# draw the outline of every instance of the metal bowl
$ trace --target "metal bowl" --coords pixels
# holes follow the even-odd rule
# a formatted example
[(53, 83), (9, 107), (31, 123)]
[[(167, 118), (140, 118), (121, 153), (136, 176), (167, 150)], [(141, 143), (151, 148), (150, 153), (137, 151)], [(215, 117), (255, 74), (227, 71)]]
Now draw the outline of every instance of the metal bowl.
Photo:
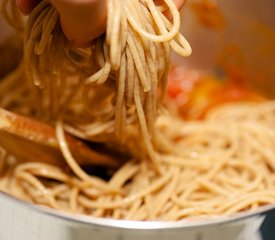
[(180, 240), (184, 239), (189, 240), (257, 240), (261, 239), (258, 233), (259, 228), (265, 218), (272, 210), (275, 206), (266, 206), (254, 212), (250, 212), (239, 214), (233, 217), (227, 217), (198, 221), (160, 222), (143, 222), (105, 219), (85, 216), (71, 215), (53, 210), (48, 208), (23, 202), (7, 195), (3, 193), (0, 196), (0, 224), (1, 228), (0, 235), (0, 240), (15, 240), (19, 239), (26, 240), (99, 240), (141, 240), (169, 240), (167, 239)]
[[(0, 240), (71, 240), (75, 239), (84, 240), (100, 239), (119, 240), (155, 239), (164, 240), (172, 239), (205, 240), (221, 239), (226, 240), (257, 240), (261, 239), (258, 231), (264, 219), (270, 215), (275, 207), (270, 205), (260, 208), (256, 211), (241, 213), (231, 217), (222, 217), (205, 220), (170, 222), (141, 222), (117, 220), (103, 219), (85, 216), (78, 216), (60, 212), (41, 206), (36, 206), (16, 199), (0, 192), (0, 224), (1, 228), (0, 235)], [(174, 56), (174, 60), (179, 64), (189, 67), (201, 69), (205, 71), (211, 71), (215, 74), (219, 73), (219, 67), (217, 63), (220, 55), (224, 53), (227, 46), (237, 46), (247, 73), (253, 85), (266, 93), (270, 97), (275, 96), (274, 78), (275, 72), (275, 7), (274, 0), (232, 0), (228, 1), (216, 0), (224, 19), (224, 25), (222, 29), (215, 29), (202, 26), (195, 16), (191, 6), (196, 1), (194, 0), (188, 3), (183, 13), (183, 31), (193, 47), (193, 55), (187, 59), (178, 58)], [(2, 25), (0, 20), (0, 42), (10, 33), (9, 29)], [(229, 52), (228, 58), (231, 56)]]

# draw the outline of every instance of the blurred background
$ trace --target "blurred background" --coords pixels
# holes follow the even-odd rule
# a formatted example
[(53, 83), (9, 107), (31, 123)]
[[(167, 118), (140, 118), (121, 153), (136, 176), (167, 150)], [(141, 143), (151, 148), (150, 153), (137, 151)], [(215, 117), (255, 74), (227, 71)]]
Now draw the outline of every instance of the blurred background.
[(220, 75), (225, 74), (229, 69), (237, 71), (253, 85), (258, 89), (263, 91), (270, 96), (275, 96), (275, 85), (274, 81), (275, 71), (275, 0), (189, 0), (182, 14), (182, 31), (189, 41), (193, 49), (192, 57), (184, 58), (175, 57), (177, 63), (183, 64), (188, 68), (197, 68)]

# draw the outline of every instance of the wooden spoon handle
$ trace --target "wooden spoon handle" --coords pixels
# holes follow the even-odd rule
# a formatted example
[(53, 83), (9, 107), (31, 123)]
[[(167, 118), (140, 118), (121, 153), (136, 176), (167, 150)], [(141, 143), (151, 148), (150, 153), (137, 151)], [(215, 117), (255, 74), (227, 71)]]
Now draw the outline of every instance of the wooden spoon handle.
[[(56, 151), (60, 153), (59, 148), (59, 144), (56, 137), (55, 129), (49, 125), (36, 120), (13, 113), (2, 108), (0, 108), (0, 127), (1, 133), (0, 140), (0, 144), (5, 145), (4, 147), (9, 148), (9, 144), (11, 145), (10, 150), (7, 151), (20, 152), (23, 144), (27, 149), (29, 143), (33, 145), (31, 146), (37, 148), (38, 152), (42, 152), (45, 154), (49, 153), (49, 158), (54, 158), (55, 154), (57, 159), (52, 159), (54, 162), (59, 161), (60, 157), (56, 153)], [(118, 164), (115, 159), (111, 157), (106, 154), (96, 152), (89, 147), (82, 141), (70, 135), (66, 134), (66, 139), (72, 153), (77, 160), (79, 164), (103, 165), (104, 166), (117, 166)], [(15, 150), (15, 145), (17, 145), (19, 149)], [(26, 148), (21, 150), (27, 152)], [(55, 152), (54, 154), (51, 152)]]

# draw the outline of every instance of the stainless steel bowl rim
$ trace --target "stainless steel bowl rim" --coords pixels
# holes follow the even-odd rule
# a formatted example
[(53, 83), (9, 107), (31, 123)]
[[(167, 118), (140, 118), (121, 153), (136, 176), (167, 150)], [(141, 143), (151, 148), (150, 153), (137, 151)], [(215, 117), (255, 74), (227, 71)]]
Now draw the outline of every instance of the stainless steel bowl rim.
[(21, 205), (21, 207), (29, 208), (31, 211), (35, 211), (43, 215), (47, 215), (57, 219), (64, 220), (70, 222), (78, 223), (92, 226), (100, 228), (114, 228), (118, 229), (139, 230), (155, 231), (156, 230), (169, 230), (180, 229), (191, 230), (195, 228), (202, 228), (212, 226), (218, 226), (245, 220), (253, 217), (258, 216), (274, 209), (275, 209), (275, 205), (269, 205), (261, 207), (254, 211), (249, 211), (237, 214), (233, 216), (219, 217), (215, 217), (205, 220), (194, 220), (170, 221), (140, 221), (118, 220), (111, 219), (105, 218), (99, 218), (91, 216), (72, 214), (56, 210), (46, 207), (26, 202), (21, 200), (0, 191), (0, 198), (4, 198), (7, 201), (12, 201), (14, 204)]

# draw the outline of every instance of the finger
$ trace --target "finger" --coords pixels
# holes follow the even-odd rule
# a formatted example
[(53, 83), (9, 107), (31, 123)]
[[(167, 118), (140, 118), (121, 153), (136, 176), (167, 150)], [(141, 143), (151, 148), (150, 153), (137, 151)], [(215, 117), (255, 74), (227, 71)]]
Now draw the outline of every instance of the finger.
[[(186, 1), (187, 0), (173, 0), (175, 4), (179, 10), (183, 7)], [(158, 5), (162, 5), (163, 4), (163, 0), (155, 0), (155, 3)]]
[(183, 7), (186, 1), (187, 0), (174, 0), (174, 1), (176, 5), (179, 10)]
[[(180, 9), (181, 11), (181, 9), (184, 5), (186, 2), (186, 0), (173, 0), (175, 4), (179, 11)], [(171, 12), (167, 10), (167, 11), (164, 12), (164, 14), (167, 18), (171, 20), (172, 18)], [(158, 5), (162, 5), (164, 1), (165, 0), (155, 0), (155, 3)]]
[(107, 11), (106, 0), (52, 0), (52, 4), (56, 7), (60, 14), (60, 22), (64, 33), (67, 38), (75, 45), (79, 47), (85, 47), (89, 46), (92, 40), (100, 35), (105, 31), (106, 27)]
[(16, 3), (20, 11), (25, 15), (29, 15), (31, 12), (40, 1), (41, 0), (16, 0)]

